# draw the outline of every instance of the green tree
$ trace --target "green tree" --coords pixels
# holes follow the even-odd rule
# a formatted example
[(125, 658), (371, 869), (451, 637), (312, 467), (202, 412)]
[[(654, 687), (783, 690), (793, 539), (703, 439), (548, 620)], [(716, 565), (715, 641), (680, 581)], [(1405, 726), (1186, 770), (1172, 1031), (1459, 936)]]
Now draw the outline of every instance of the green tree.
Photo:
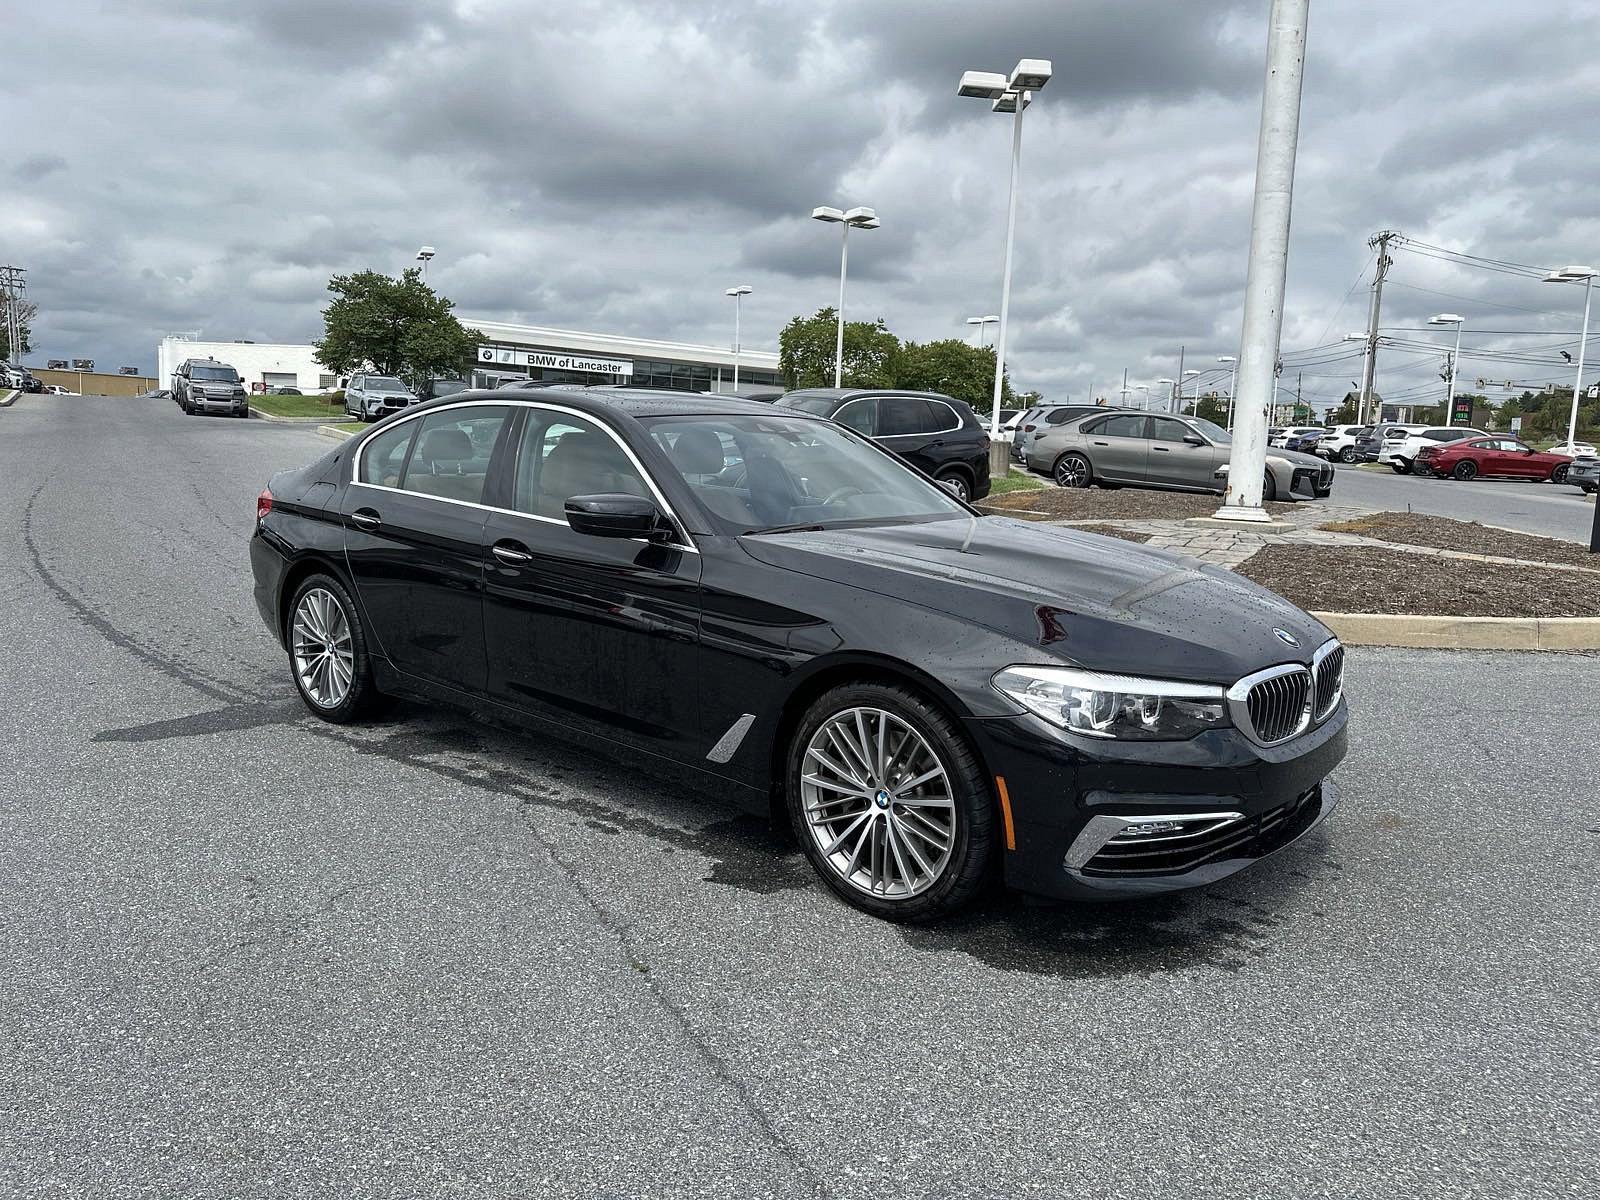
[[(825, 306), (810, 317), (795, 317), (779, 332), (780, 367), (786, 386), (790, 389), (831, 386), (834, 378), (837, 310)], [(901, 348), (898, 338), (888, 330), (880, 317), (876, 322), (847, 321), (845, 325), (842, 382), (849, 387), (895, 387), (896, 364)]]
[[(987, 414), (992, 410), (996, 351), (990, 347), (976, 347), (959, 339), (945, 339), (923, 344), (908, 342), (904, 344), (898, 359), (894, 386), (907, 389), (938, 392), (963, 401), (980, 414)], [(1008, 377), (1002, 379), (1002, 407), (1017, 407)]]
[(453, 302), (435, 293), (422, 279), (420, 270), (413, 267), (396, 279), (370, 270), (331, 278), (327, 289), (336, 297), (324, 311), (325, 336), (313, 344), (319, 360), (338, 375), (362, 369), (402, 377), (415, 386), (438, 374), (456, 375), (473, 359), (482, 333), (463, 326), (453, 314)]
[(1045, 403), (1044, 395), (1035, 389), (1016, 394), (1013, 406), (1019, 409), (1026, 409), (1039, 406)]
[(1194, 415), (1219, 425), (1225, 425), (1227, 417), (1227, 401), (1215, 392), (1209, 392), (1199, 398), (1194, 405)]
[(14, 357), (19, 360), (24, 354), (31, 353), (34, 348), (31, 343), (31, 325), (37, 314), (37, 306), (26, 300), (17, 301), (17, 314), (20, 331), (20, 345), (13, 356), (9, 335), (10, 327), (8, 312), (11, 301), (4, 293), (0, 293), (0, 360), (9, 361)]

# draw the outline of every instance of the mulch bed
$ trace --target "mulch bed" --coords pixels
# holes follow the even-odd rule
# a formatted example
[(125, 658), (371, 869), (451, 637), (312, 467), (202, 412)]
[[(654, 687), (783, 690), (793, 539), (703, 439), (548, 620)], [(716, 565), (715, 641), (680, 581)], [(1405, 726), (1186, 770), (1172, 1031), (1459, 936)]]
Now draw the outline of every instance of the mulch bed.
[(1594, 575), (1488, 563), (1359, 546), (1272, 545), (1262, 549), (1237, 568), (1239, 573), (1306, 609), (1338, 612), (1507, 617), (1600, 617), (1600, 589)]
[[(1099, 488), (1068, 489), (1051, 486), (1041, 490), (1020, 491), (988, 498), (981, 505), (984, 509), (1032, 520), (1163, 519), (1182, 519), (1212, 516), (1221, 504), (1221, 497), (1216, 495), (1134, 488), (1103, 489)], [(1270, 513), (1295, 508), (1291, 503), (1273, 503), (1265, 506)]]
[(1086, 532), (1140, 543), (1149, 542), (1151, 533), (1128, 530), (1104, 524), (1085, 524), (1072, 526), (1072, 528)]
[(1472, 523), (1418, 513), (1382, 512), (1348, 521), (1326, 524), (1320, 527), (1329, 531), (1350, 533), (1396, 543), (1487, 555), (1600, 569), (1600, 555), (1590, 554), (1582, 544), (1494, 528)]

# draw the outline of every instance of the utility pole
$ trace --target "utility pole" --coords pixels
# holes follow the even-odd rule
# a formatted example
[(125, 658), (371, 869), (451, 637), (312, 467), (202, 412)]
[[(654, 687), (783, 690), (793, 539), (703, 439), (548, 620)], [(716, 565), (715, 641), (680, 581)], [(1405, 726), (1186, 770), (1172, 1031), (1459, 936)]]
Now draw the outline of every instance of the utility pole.
[(26, 288), (26, 269), (10, 265), (0, 266), (0, 287), (3, 291), (5, 309), (8, 359), (20, 366), (22, 353), (21, 346), (22, 329), (20, 307)]
[(1123, 380), (1121, 390), (1121, 396), (1122, 406), (1126, 407), (1127, 401), (1127, 397), (1129, 390), (1127, 382), (1127, 378), (1128, 372), (1126, 367), (1123, 373)]
[(1299, 419), (1299, 411), (1302, 405), (1303, 371), (1297, 374), (1296, 401), (1296, 419)]
[(1298, 143), (1309, 0), (1272, 0), (1253, 204), (1239, 368), (1240, 395), (1230, 456), (1228, 481), (1217, 519), (1264, 523), (1272, 521), (1262, 506), (1266, 451), (1266, 405), (1272, 393), (1280, 351), (1295, 163)]
[(1185, 352), (1186, 346), (1180, 345), (1180, 359), (1175, 386), (1176, 398), (1174, 411), (1182, 412), (1182, 393), (1184, 373)]
[(1369, 309), (1366, 350), (1356, 424), (1366, 425), (1374, 386), (1383, 283), (1392, 261), (1388, 254), (1388, 243), (1398, 235), (1394, 231), (1384, 230), (1374, 235), (1367, 244), (1377, 250), (1376, 268)]

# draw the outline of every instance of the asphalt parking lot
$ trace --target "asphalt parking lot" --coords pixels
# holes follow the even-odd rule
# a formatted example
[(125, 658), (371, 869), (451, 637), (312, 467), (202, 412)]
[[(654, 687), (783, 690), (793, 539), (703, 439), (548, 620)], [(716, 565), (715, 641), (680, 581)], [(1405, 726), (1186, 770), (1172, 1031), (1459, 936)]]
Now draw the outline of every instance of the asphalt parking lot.
[(1122, 906), (1038, 907), (1001, 895), (961, 921), (923, 930), (879, 924), (830, 899), (791, 846), (713, 797), (663, 787), (643, 773), (460, 714), (407, 709), (369, 728), (333, 729), (306, 716), (251, 601), (245, 542), (265, 477), (330, 448), (303, 428), (181, 415), (171, 403), (28, 397), (0, 413), (0, 539), (7, 654), (0, 708), (0, 1194), (26, 1196), (1279, 1196), (1538, 1197), (1591, 1195), (1597, 1172), (1600, 840), (1593, 771), (1595, 657), (1356, 651), (1351, 656), (1352, 754), (1338, 774), (1343, 807), (1308, 841), (1211, 891)]
[(1476, 480), (1466, 483), (1444, 479), (1395, 474), (1392, 470), (1340, 465), (1330, 502), (1390, 511), (1413, 511), (1520, 530), (1528, 533), (1588, 543), (1595, 502), (1574, 487), (1519, 480)]

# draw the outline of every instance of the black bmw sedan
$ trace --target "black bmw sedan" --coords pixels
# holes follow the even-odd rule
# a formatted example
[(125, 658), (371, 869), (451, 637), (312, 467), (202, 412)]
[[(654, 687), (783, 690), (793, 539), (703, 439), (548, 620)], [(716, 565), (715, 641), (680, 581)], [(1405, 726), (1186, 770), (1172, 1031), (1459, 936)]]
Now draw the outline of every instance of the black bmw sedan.
[(1059, 897), (1124, 897), (1214, 882), (1297, 840), (1336, 803), (1328, 776), (1346, 751), (1342, 648), (1319, 621), (1242, 578), (1166, 553), (1063, 528), (982, 516), (863, 436), (805, 411), (682, 393), (556, 387), (522, 394), (466, 392), (398, 413), (304, 469), (278, 474), (259, 498), (251, 551), (257, 603), (309, 711), (330, 722), (356, 721), (387, 695), (461, 705), (700, 775), (753, 809), (789, 821), (818, 875), (845, 901), (888, 919), (927, 920), (961, 907), (998, 875), (1013, 888)]

